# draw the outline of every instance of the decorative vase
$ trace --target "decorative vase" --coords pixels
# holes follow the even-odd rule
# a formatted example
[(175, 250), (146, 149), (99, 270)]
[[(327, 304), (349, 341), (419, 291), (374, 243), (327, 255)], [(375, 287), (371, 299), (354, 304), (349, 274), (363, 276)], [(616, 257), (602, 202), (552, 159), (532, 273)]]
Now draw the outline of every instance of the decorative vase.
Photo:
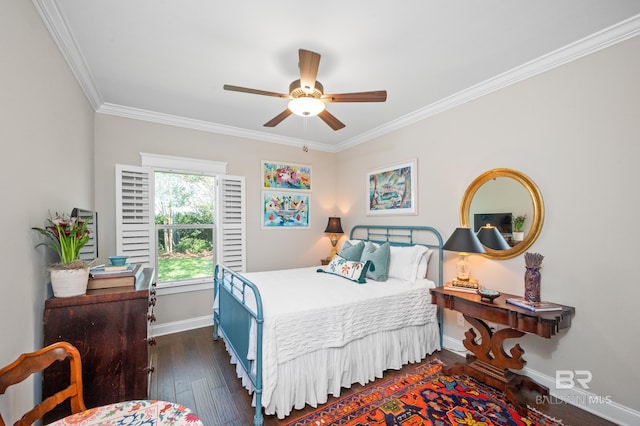
[(85, 268), (83, 269), (52, 269), (50, 272), (51, 281), (53, 292), (55, 297), (71, 297), (86, 294), (89, 274), (89, 268)]
[(535, 267), (527, 267), (524, 278), (525, 286), (525, 292), (524, 297), (526, 301), (531, 302), (540, 302), (540, 284), (541, 278), (540, 269)]

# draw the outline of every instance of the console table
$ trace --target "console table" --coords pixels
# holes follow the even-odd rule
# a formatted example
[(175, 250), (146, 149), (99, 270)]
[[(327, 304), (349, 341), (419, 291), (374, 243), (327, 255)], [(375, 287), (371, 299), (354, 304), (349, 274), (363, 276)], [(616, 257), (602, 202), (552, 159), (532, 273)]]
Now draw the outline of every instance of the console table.
[[(541, 385), (526, 376), (512, 372), (511, 369), (521, 370), (527, 362), (522, 358), (524, 351), (517, 343), (506, 353), (503, 347), (504, 339), (519, 338), (528, 333), (534, 334), (549, 339), (561, 329), (569, 327), (575, 311), (573, 307), (562, 305), (559, 311), (533, 312), (505, 302), (507, 298), (517, 298), (521, 296), (502, 294), (492, 302), (485, 302), (476, 294), (444, 290), (442, 286), (430, 290), (433, 304), (461, 312), (466, 320), (480, 333), (481, 343), (476, 342), (477, 334), (472, 327), (465, 334), (464, 345), (472, 354), (467, 355), (466, 362), (456, 364), (442, 371), (446, 374), (465, 374), (505, 392), (508, 399), (522, 416), (527, 414), (527, 405), (521, 393), (522, 386), (548, 396), (548, 388)], [(485, 321), (508, 326), (494, 332)]]

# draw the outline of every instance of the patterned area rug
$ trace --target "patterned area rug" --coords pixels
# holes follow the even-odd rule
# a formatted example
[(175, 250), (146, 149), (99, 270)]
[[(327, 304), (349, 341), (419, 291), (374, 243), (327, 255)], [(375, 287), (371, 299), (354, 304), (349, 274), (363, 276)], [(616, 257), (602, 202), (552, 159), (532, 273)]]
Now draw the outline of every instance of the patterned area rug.
[(369, 385), (361, 391), (325, 405), (311, 413), (289, 422), (285, 426), (314, 426), (337, 425), (364, 426), (420, 426), (469, 425), (486, 426), (509, 425), (563, 425), (560, 421), (550, 418), (534, 410), (529, 410), (528, 417), (521, 417), (506, 399), (504, 393), (480, 383), (466, 376), (448, 376), (440, 373), (443, 365), (438, 359), (419, 366), (397, 377)]

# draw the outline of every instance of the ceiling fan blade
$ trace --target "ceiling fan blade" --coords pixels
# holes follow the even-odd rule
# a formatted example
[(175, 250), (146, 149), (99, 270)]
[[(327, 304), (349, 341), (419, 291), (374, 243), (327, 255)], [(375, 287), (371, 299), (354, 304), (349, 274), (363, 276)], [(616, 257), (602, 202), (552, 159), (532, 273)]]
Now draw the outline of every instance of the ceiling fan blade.
[(283, 94), (274, 92), (260, 90), (231, 85), (226, 85), (226, 84), (222, 87), (226, 90), (254, 94), (283, 98), (291, 98), (291, 96), (287, 94)]
[(274, 127), (277, 125), (290, 115), (293, 113), (287, 108), (282, 112), (263, 125), (265, 127)]
[(338, 130), (345, 127), (345, 124), (344, 124), (334, 116), (325, 109), (317, 115), (328, 125), (334, 130)]
[(321, 99), (325, 102), (385, 102), (387, 97), (387, 93), (385, 89), (380, 91), (357, 92), (355, 93), (331, 94), (322, 95)]
[(315, 86), (320, 59), (321, 55), (317, 53), (299, 48), (299, 58), (300, 78), (301, 88), (308, 93), (312, 93)]

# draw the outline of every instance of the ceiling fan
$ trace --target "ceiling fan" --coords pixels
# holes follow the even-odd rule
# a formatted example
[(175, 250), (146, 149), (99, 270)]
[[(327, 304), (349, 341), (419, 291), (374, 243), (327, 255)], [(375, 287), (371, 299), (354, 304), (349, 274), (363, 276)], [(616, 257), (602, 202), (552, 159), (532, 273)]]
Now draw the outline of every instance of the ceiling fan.
[(299, 59), (300, 79), (293, 81), (289, 87), (289, 94), (279, 93), (230, 85), (222, 86), (226, 90), (291, 99), (286, 109), (263, 125), (267, 127), (274, 127), (293, 113), (304, 117), (317, 115), (335, 131), (345, 127), (343, 123), (325, 109), (325, 103), (334, 102), (385, 102), (387, 95), (386, 90), (337, 94), (324, 94), (324, 86), (316, 80), (320, 59), (320, 54), (307, 50), (299, 49)]

